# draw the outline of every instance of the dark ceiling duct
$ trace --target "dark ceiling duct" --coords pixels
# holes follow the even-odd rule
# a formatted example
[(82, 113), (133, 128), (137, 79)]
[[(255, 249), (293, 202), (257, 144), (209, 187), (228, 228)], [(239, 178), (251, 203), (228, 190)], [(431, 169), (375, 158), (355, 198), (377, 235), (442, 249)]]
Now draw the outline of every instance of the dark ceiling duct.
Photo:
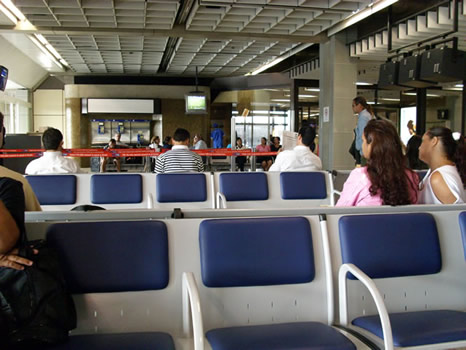
[[(169, 36), (164, 52), (158, 71), (158, 73), (165, 73), (172, 58), (175, 53), (178, 42), (182, 38), (170, 37)], [(175, 21), (175, 24), (185, 24), (191, 10), (194, 4), (194, 0), (181, 0), (179, 9), (178, 10)]]

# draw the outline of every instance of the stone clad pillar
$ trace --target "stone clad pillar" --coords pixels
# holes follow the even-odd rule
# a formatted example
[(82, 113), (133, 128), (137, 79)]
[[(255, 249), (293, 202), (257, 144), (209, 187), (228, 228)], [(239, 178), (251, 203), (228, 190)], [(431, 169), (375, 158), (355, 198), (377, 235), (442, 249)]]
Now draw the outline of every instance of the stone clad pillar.
[(357, 60), (350, 57), (348, 48), (345, 43), (345, 37), (343, 33), (332, 36), (329, 41), (320, 45), (320, 92), (319, 153), (324, 169), (334, 170), (354, 169), (354, 160), (348, 151), (354, 136), (353, 131), (356, 125), (357, 120), (352, 111), (352, 100), (357, 94), (356, 82), (357, 78)]
[[(64, 138), (66, 142), (64, 146), (66, 148), (87, 148), (87, 142), (81, 142), (83, 137), (87, 139), (87, 123), (80, 120), (87, 117), (81, 115), (81, 102), (80, 98), (65, 98), (65, 106), (64, 129)], [(90, 162), (88, 158), (79, 158), (73, 158), (82, 167), (89, 167)], [(85, 128), (81, 129), (82, 124)], [(80, 134), (83, 129), (83, 135)]]

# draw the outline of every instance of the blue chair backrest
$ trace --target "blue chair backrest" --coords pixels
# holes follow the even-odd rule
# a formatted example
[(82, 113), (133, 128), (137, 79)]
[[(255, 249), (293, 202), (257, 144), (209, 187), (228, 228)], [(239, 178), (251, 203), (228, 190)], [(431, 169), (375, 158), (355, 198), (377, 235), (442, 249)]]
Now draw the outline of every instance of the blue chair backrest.
[(202, 277), (204, 285), (211, 287), (254, 286), (303, 283), (312, 281), (315, 275), (313, 247), (310, 224), (307, 219), (299, 217), (281, 218), (233, 219), (206, 220), (201, 223), (199, 237)]
[(76, 203), (77, 189), (77, 181), (75, 175), (30, 175), (26, 177), (38, 199), (41, 205), (57, 205), (74, 204)]
[(268, 189), (268, 184), (266, 175), (263, 173), (223, 173), (219, 175), (220, 188), (220, 192), (223, 193), (228, 201), (242, 201), (263, 200), (267, 200), (269, 196)]
[(339, 221), (339, 231), (342, 256), (342, 263), (353, 263), (372, 278), (382, 278), (432, 274), (440, 272), (442, 264), (437, 227), (432, 215), (425, 213), (405, 214), (369, 215), (342, 216)]
[(420, 182), (421, 181), (423, 180), (423, 179), (426, 175), (428, 171), (429, 170), (417, 170), (416, 173), (418, 174)]
[(462, 234), (463, 250), (464, 250), (465, 260), (466, 258), (466, 211), (459, 214), (459, 222)]
[(280, 176), (281, 198), (286, 200), (297, 199), (324, 199), (327, 197), (326, 182), (324, 173), (318, 172), (282, 172)]
[(201, 202), (206, 201), (207, 197), (206, 180), (205, 174), (201, 173), (197, 174), (185, 174), (158, 174), (156, 177), (156, 197), (158, 202)]
[(167, 285), (169, 280), (167, 229), (165, 223), (158, 221), (134, 221), (126, 222), (120, 221), (118, 222), (87, 222), (55, 224), (50, 226), (47, 232), (47, 241), (58, 253), (69, 289), (74, 294), (86, 293), (117, 292), (164, 289)]
[(123, 175), (92, 175), (90, 188), (91, 194), (91, 202), (94, 204), (108, 204), (131, 203), (141, 203), (143, 199), (142, 188), (142, 177), (138, 174), (125, 174)]

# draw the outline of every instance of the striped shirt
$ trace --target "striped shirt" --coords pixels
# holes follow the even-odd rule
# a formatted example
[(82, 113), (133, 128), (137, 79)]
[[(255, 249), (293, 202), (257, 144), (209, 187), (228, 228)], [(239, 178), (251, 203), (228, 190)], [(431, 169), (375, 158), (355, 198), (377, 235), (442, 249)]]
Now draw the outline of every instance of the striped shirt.
[(155, 164), (155, 173), (197, 172), (204, 172), (204, 167), (201, 156), (196, 153), (190, 151), (187, 146), (183, 145), (174, 145), (171, 150), (164, 153), (157, 158)]

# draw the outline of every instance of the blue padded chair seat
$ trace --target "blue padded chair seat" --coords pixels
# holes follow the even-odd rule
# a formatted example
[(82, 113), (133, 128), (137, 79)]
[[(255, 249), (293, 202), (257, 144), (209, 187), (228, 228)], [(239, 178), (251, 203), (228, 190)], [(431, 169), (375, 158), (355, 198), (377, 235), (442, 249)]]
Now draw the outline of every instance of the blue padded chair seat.
[(262, 173), (223, 173), (219, 175), (220, 192), (223, 193), (228, 201), (244, 201), (263, 200), (267, 200), (269, 196), (268, 189), (268, 184), (266, 174)]
[(57, 205), (76, 204), (76, 185), (77, 181), (75, 175), (30, 175), (25, 177), (30, 184), (41, 205)]
[(281, 198), (285, 200), (302, 199), (325, 199), (327, 195), (326, 183), (324, 174), (319, 172), (282, 172), (280, 175)]
[(234, 327), (214, 329), (207, 332), (206, 336), (213, 350), (270, 350), (303, 349), (336, 350), (355, 350), (356, 348), (348, 339), (335, 329), (324, 324), (316, 322), (299, 322), (297, 323), (291, 323), (238, 327)]
[(465, 259), (466, 259), (466, 211), (459, 214), (459, 221), (462, 234), (463, 247)]
[(126, 174), (120, 175), (92, 175), (90, 187), (91, 195), (91, 202), (94, 204), (110, 204), (133, 203), (140, 203), (143, 201), (142, 188), (142, 177), (138, 174)]
[(168, 334), (160, 332), (154, 332), (152, 333), (136, 333), (114, 334), (96, 334), (71, 336), (68, 342), (52, 348), (50, 349), (57, 350), (105, 350), (109, 349), (116, 350), (176, 350), (171, 336)]
[(185, 174), (158, 174), (156, 178), (156, 195), (158, 203), (169, 202), (203, 202), (207, 200), (206, 179), (205, 174), (201, 173), (197, 174)]
[[(398, 347), (418, 346), (428, 344), (433, 344), (463, 340), (466, 340), (466, 312), (442, 310), (436, 311), (426, 311), (414, 312), (394, 313), (389, 315), (392, 329), (394, 345)], [(363, 328), (383, 339), (382, 329), (379, 316), (366, 316), (357, 318), (352, 321), (353, 325)]]

